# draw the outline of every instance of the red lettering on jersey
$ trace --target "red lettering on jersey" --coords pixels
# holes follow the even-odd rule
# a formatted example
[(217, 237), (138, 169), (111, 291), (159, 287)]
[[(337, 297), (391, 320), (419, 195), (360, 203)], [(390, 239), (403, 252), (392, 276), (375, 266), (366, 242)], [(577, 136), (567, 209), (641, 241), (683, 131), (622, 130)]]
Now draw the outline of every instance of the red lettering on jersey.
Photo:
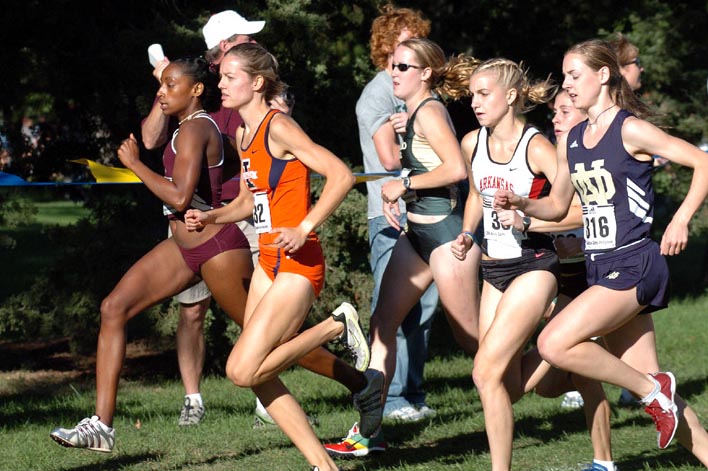
[(488, 176), (480, 179), (478, 187), (479, 187), (479, 192), (482, 192), (488, 188), (501, 189), (507, 190), (513, 192), (514, 190), (513, 183), (507, 182), (504, 178), (496, 176)]

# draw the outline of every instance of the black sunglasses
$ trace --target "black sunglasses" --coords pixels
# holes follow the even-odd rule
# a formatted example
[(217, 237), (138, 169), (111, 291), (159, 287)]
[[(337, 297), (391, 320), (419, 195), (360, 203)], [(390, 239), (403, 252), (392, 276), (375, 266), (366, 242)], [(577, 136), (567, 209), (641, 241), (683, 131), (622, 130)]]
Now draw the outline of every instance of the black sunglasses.
[(424, 67), (408, 64), (403, 63), (395, 64), (397, 63), (392, 63), (392, 70), (395, 70), (397, 67), (401, 72), (405, 72), (410, 68), (421, 69)]
[(641, 68), (641, 62), (639, 57), (638, 57), (633, 60), (627, 63), (623, 64), (623, 66), (627, 66), (633, 64), (634, 64), (638, 67)]

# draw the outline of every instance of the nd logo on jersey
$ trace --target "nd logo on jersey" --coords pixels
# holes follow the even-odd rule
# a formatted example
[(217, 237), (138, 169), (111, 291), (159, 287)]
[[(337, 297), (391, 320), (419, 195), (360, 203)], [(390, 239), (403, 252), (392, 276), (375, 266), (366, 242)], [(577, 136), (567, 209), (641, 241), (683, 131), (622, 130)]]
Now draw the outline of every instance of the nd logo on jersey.
[(591, 163), (591, 169), (586, 169), (584, 163), (576, 163), (571, 178), (573, 184), (578, 192), (583, 205), (594, 204), (606, 205), (615, 193), (615, 188), (611, 173), (604, 169), (604, 159), (596, 160)]

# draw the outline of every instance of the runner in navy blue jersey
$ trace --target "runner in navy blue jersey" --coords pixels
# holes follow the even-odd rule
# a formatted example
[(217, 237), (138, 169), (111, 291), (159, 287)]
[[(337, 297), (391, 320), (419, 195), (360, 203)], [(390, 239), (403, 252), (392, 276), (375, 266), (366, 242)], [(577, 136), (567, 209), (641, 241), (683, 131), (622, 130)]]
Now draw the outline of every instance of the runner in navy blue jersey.
[[(592, 40), (570, 47), (563, 60), (564, 87), (576, 107), (588, 113), (588, 119), (574, 127), (558, 144), (558, 169), (549, 198), (536, 200), (520, 197), (509, 191), (496, 192), (494, 208), (518, 209), (529, 215), (548, 220), (557, 220), (566, 214), (574, 192), (578, 193), (583, 207), (584, 245), (589, 287), (551, 320), (539, 337), (538, 344), (542, 357), (554, 366), (583, 376), (623, 387), (633, 392), (654, 420), (658, 431), (658, 446), (666, 449), (676, 433), (678, 438), (704, 465), (708, 465), (708, 435), (693, 412), (676, 393), (676, 380), (671, 372), (659, 372), (652, 312), (667, 306), (669, 276), (664, 255), (676, 255), (685, 249), (688, 237), (688, 223), (708, 194), (708, 159), (702, 151), (682, 140), (669, 135), (643, 119), (649, 110), (634, 94), (620, 72), (616, 53), (606, 41)], [(658, 243), (649, 238), (653, 214), (654, 195), (651, 181), (652, 155), (662, 155), (677, 163), (693, 168), (693, 178), (689, 190)], [(609, 351), (589, 340), (598, 334), (605, 337)]]

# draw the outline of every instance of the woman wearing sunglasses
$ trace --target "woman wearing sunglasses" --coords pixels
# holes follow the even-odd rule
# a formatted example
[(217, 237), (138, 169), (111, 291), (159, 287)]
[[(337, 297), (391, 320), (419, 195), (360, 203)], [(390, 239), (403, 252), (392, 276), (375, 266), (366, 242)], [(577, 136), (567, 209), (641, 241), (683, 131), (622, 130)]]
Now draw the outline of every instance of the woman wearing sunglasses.
[(611, 38), (609, 42), (616, 54), (620, 68), (620, 73), (627, 81), (630, 87), (633, 91), (637, 91), (642, 86), (641, 79), (641, 75), (644, 70), (639, 57), (639, 50), (637, 46), (632, 43), (621, 33), (618, 33)]
[(384, 399), (396, 365), (396, 332), (408, 313), (434, 280), (456, 340), (468, 354), (474, 355), (477, 348), (477, 311), (478, 301), (477, 270), (480, 251), (478, 246), (464, 262), (453, 258), (449, 246), (461, 231), (463, 205), (458, 186), (467, 174), (453, 125), (446, 109), (435, 94), (445, 93), (445, 84), (455, 63), (470, 58), (458, 58), (448, 63), (441, 48), (431, 40), (419, 38), (402, 41), (394, 51), (392, 66), (393, 89), (395, 96), (405, 102), (409, 115), (402, 147), (403, 178), (386, 182), (382, 188), (385, 216), (392, 227), (399, 228), (398, 199), (406, 201), (407, 222), (404, 232), (397, 241), (383, 276), (375, 311), (371, 319), (372, 358), (371, 368), (383, 371), (386, 381)]

